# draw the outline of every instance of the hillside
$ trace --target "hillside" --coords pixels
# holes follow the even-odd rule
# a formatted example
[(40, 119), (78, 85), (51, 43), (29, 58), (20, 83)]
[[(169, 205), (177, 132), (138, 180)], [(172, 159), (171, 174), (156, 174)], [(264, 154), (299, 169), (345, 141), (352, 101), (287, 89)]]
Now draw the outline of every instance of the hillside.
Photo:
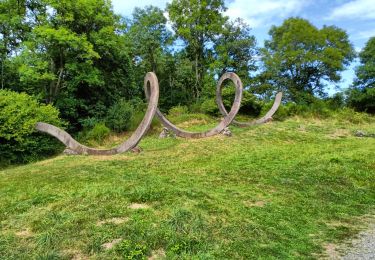
[(367, 217), (375, 213), (375, 137), (357, 137), (353, 134), (358, 130), (375, 134), (375, 121), (354, 124), (347, 120), (329, 119), (324, 120), (293, 117), (283, 122), (273, 122), (260, 126), (245, 129), (232, 127), (233, 137), (220, 136), (198, 140), (172, 139), (158, 139), (156, 133), (148, 135), (141, 143), (142, 152), (110, 156), (60, 156), (28, 165), (10, 168), (0, 171), (0, 259), (103, 259), (126, 258), (130, 259), (187, 258), (212, 259), (255, 258), (310, 258), (325, 255), (327, 245), (337, 244), (357, 233)]

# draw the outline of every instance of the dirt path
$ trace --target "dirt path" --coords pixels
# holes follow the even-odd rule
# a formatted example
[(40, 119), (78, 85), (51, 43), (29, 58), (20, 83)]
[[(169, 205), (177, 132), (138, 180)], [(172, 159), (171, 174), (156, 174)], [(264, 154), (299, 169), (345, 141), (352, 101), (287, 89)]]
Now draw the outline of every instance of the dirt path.
[(340, 259), (347, 260), (355, 260), (359, 259), (370, 260), (375, 260), (375, 223), (372, 223), (367, 230), (360, 233), (359, 234), (357, 238), (352, 241), (352, 245), (346, 250), (344, 250), (344, 256)]

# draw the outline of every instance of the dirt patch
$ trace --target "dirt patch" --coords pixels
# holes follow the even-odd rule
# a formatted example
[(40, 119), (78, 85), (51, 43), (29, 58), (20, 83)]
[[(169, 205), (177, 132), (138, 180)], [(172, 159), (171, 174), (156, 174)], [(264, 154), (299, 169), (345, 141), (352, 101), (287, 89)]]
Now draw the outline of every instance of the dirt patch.
[(122, 241), (122, 239), (120, 238), (118, 239), (113, 240), (110, 242), (102, 244), (102, 246), (105, 250), (109, 250), (111, 249), (116, 245)]
[(114, 218), (98, 221), (96, 225), (99, 226), (101, 226), (105, 224), (111, 224), (118, 225), (126, 222), (129, 221), (129, 218), (125, 217), (126, 218)]
[(330, 259), (334, 260), (335, 259), (340, 259), (340, 256), (338, 252), (337, 253), (337, 248), (335, 244), (329, 243), (330, 244), (326, 244), (322, 247), (324, 247), (326, 256)]
[(64, 255), (67, 255), (65, 256), (72, 260), (88, 260), (89, 258), (89, 257), (85, 255), (81, 252), (78, 250), (72, 249), (68, 249), (70, 250), (65, 250), (63, 251)]
[(152, 253), (150, 257), (148, 257), (148, 260), (152, 260), (165, 259), (166, 257), (165, 251), (163, 249), (160, 249), (152, 251)]
[(128, 208), (133, 209), (146, 209), (150, 208), (150, 206), (146, 204), (134, 203), (133, 203), (129, 205)]
[(33, 234), (29, 229), (25, 229), (21, 231), (15, 233), (16, 236), (23, 238), (28, 238), (33, 236)]
[(332, 133), (327, 136), (332, 139), (336, 139), (343, 138), (347, 137), (351, 135), (351, 132), (349, 130), (345, 129), (337, 129)]
[(198, 125), (203, 125), (207, 124), (207, 121), (203, 119), (191, 119), (193, 120), (186, 121), (182, 123), (178, 124), (178, 126), (182, 128)]
[(244, 201), (244, 205), (248, 207), (263, 207), (265, 206), (267, 202), (262, 200), (258, 200), (260, 201)]

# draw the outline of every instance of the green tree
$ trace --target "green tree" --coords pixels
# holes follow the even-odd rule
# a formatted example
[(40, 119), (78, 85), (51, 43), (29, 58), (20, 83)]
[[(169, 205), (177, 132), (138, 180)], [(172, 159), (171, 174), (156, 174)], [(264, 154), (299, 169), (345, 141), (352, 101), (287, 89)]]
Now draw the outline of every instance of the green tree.
[(365, 111), (371, 113), (375, 113), (375, 36), (369, 39), (364, 48), (359, 55), (360, 61), (360, 65), (356, 69), (356, 78), (353, 85), (348, 92), (348, 101), (349, 105), (360, 111)]
[(215, 46), (214, 63), (210, 66), (214, 66), (216, 74), (221, 75), (227, 72), (236, 72), (240, 77), (245, 85), (248, 85), (250, 81), (250, 72), (256, 70), (256, 62), (254, 58), (257, 54), (256, 42), (255, 38), (251, 33), (251, 29), (242, 19), (238, 18), (234, 21), (230, 21), (226, 22), (219, 37), (215, 41)]
[(8, 0), (0, 2), (0, 88), (11, 88), (15, 85), (14, 82), (15, 77), (14, 68), (12, 68), (12, 64), (10, 63), (10, 59), (12, 55), (16, 55), (21, 41), (25, 38), (29, 28), (28, 24), (23, 19), (25, 15), (26, 11), (25, 5), (25, 1)]
[(205, 76), (209, 67), (210, 62), (209, 58), (211, 55), (213, 43), (216, 37), (221, 33), (223, 26), (228, 19), (222, 14), (226, 9), (223, 0), (209, 0), (205, 1), (195, 0), (174, 0), (167, 7), (172, 26), (176, 34), (186, 45), (186, 53), (188, 57), (192, 62), (192, 66), (194, 73), (194, 90), (193, 94), (195, 99), (199, 98), (203, 88)]
[(283, 22), (282, 26), (273, 26), (269, 32), (271, 39), (265, 42), (265, 47), (262, 51), (262, 59), (264, 66), (264, 71), (260, 78), (265, 79), (264, 84), (271, 86), (273, 90), (280, 89), (284, 91), (287, 98), (296, 102), (311, 102), (314, 95), (325, 96), (326, 83), (336, 83), (340, 81), (340, 73), (353, 59), (355, 55), (352, 45), (349, 41), (347, 33), (341, 29), (334, 26), (325, 26), (321, 29), (317, 28), (308, 21), (301, 18), (289, 18)]
[(132, 47), (132, 52), (138, 62), (139, 66), (144, 68), (144, 72), (152, 71), (158, 73), (158, 65), (161, 61), (160, 59), (167, 50), (168, 46), (172, 43), (172, 35), (166, 26), (167, 20), (164, 15), (162, 10), (153, 6), (148, 6), (143, 9), (139, 8), (135, 8), (130, 23), (129, 29), (127, 32), (126, 36), (129, 40), (128, 44)]
[(23, 19), (32, 21), (27, 39), (23, 40), (20, 48), (21, 54), (14, 59), (16, 64), (20, 64), (19, 71), (22, 90), (35, 95), (49, 103), (54, 103), (61, 111), (62, 117), (69, 120), (74, 125), (79, 126), (81, 121), (91, 117), (104, 117), (107, 109), (117, 100), (123, 98), (131, 98), (136, 92), (133, 75), (133, 67), (126, 48), (124, 35), (125, 27), (121, 22), (119, 15), (114, 15), (110, 1), (106, 0), (43, 0), (33, 1), (24, 1), (26, 10)]

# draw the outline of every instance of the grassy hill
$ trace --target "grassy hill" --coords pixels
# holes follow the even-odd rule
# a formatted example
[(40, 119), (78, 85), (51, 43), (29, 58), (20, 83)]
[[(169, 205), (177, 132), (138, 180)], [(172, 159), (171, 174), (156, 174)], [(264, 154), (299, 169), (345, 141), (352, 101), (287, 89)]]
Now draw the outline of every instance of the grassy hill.
[(11, 168), (0, 171), (0, 259), (123, 259), (193, 258), (198, 259), (269, 258), (313, 258), (324, 255), (326, 245), (337, 243), (355, 234), (368, 216), (375, 213), (375, 137), (357, 137), (352, 134), (358, 129), (375, 134), (375, 121), (355, 123), (345, 120), (332, 119), (328, 120), (306, 119), (294, 117), (283, 122), (273, 122), (265, 125), (244, 129), (232, 127), (234, 137), (219, 136), (200, 140), (171, 139), (158, 139), (156, 134), (152, 134), (141, 141), (142, 152), (138, 154), (128, 153), (109, 157), (77, 156), (62, 156), (28, 165)]

